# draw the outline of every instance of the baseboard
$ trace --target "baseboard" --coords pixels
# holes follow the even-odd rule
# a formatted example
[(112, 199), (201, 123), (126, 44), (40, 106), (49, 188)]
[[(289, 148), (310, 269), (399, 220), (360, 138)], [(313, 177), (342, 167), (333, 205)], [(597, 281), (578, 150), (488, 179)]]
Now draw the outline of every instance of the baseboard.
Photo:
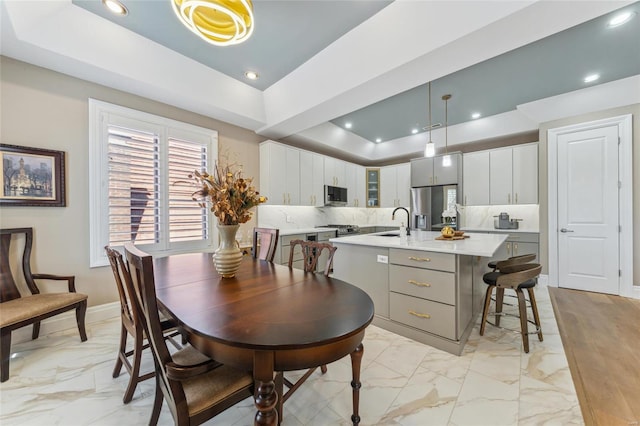
[(540, 274), (538, 278), (538, 284), (542, 286), (554, 287), (558, 287), (556, 283), (552, 284), (549, 282), (549, 276), (544, 274)]
[[(77, 330), (75, 311), (69, 311), (43, 321), (40, 330), (40, 336), (72, 329)], [(85, 321), (86, 325), (97, 322), (118, 317), (120, 314), (120, 302), (110, 303), (89, 307), (86, 314)], [(12, 334), (12, 343), (19, 343), (31, 340), (32, 326), (28, 326), (15, 330)]]

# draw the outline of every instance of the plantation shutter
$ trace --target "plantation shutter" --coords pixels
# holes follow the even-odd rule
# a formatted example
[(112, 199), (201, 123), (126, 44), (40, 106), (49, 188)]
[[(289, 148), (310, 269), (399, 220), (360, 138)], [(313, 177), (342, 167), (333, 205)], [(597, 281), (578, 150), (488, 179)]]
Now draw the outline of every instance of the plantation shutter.
[(193, 192), (199, 188), (192, 185), (187, 176), (196, 170), (201, 171), (207, 168), (208, 160), (207, 146), (189, 141), (169, 137), (168, 143), (169, 199), (169, 238), (171, 243), (196, 240), (207, 240), (209, 231), (207, 217), (207, 209), (203, 209), (192, 198)]
[(139, 244), (153, 244), (159, 242), (159, 182), (159, 138), (156, 134), (119, 127), (111, 125), (108, 129), (108, 207), (109, 245), (114, 246), (119, 246), (129, 241)]

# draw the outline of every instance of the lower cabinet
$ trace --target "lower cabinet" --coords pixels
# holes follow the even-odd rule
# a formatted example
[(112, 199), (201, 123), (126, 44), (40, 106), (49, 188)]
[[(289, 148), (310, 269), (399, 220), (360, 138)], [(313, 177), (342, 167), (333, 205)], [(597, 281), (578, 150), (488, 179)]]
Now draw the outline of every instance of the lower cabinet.
[[(520, 232), (516, 233), (510, 233), (506, 241), (497, 251), (494, 256), (487, 261), (495, 261), (504, 260), (510, 257), (533, 253), (536, 254), (535, 262), (539, 263), (539, 233)], [(498, 233), (505, 233), (503, 232), (495, 232)]]

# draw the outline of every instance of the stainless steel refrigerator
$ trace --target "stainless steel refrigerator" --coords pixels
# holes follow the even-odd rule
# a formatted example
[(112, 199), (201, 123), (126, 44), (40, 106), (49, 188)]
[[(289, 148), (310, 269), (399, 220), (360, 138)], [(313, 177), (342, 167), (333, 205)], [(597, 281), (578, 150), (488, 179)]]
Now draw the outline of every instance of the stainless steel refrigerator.
[(459, 222), (459, 213), (450, 219), (443, 217), (443, 212), (452, 208), (455, 209), (455, 204), (459, 203), (460, 196), (457, 185), (442, 185), (440, 186), (417, 187), (411, 188), (411, 211), (412, 220), (411, 227), (415, 229), (428, 230), (441, 230), (444, 226), (448, 225), (456, 229)]

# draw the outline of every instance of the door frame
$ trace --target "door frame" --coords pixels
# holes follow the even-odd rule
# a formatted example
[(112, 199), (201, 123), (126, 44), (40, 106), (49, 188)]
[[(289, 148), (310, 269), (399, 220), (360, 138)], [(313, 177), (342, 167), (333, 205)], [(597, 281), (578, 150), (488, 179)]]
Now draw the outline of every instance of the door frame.
[(619, 145), (618, 152), (618, 174), (621, 184), (619, 194), (618, 212), (619, 222), (622, 231), (619, 236), (619, 268), (621, 272), (618, 283), (619, 296), (640, 298), (640, 292), (634, 292), (633, 283), (633, 192), (632, 169), (633, 165), (632, 148), (632, 114), (613, 117), (556, 128), (547, 130), (548, 158), (548, 250), (549, 272), (549, 285), (558, 287), (559, 283), (558, 244), (558, 189), (557, 142), (559, 136), (578, 131), (591, 130), (614, 125), (618, 126)]

